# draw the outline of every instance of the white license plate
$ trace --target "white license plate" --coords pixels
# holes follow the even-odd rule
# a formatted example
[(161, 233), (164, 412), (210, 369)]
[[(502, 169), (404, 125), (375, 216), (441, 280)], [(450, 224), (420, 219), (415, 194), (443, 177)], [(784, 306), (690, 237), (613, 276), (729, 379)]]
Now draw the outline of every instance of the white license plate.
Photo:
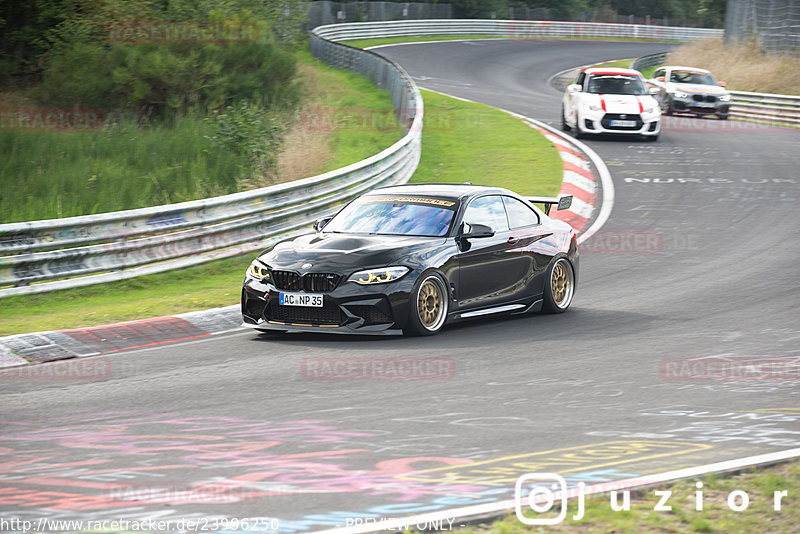
[(610, 126), (623, 127), (634, 127), (637, 125), (636, 121), (630, 120), (611, 120), (610, 122)]
[(323, 295), (311, 295), (299, 293), (279, 293), (279, 305), (284, 306), (313, 307), (323, 307)]

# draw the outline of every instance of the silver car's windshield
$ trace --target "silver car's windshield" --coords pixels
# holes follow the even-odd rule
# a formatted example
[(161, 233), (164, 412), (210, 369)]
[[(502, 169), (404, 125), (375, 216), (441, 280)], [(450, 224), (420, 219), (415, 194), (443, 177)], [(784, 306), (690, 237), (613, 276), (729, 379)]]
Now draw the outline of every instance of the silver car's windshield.
[(457, 206), (457, 201), (433, 197), (397, 195), (368, 195), (358, 199), (341, 210), (324, 228), (323, 232), (346, 233), (440, 237), (448, 234)]
[(704, 85), (716, 85), (716, 82), (713, 77), (709, 74), (693, 71), (673, 71), (670, 77), (670, 81), (676, 83), (682, 83)]
[(643, 95), (648, 93), (642, 78), (638, 76), (626, 75), (593, 75), (589, 81), (588, 92), (595, 94), (611, 94), (634, 95)]

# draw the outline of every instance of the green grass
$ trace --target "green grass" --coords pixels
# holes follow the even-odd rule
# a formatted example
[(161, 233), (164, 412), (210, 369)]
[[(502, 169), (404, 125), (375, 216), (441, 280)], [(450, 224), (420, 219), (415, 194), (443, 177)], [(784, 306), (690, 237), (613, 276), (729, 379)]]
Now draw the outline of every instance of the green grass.
[[(739, 534), (747, 534), (755, 532), (794, 533), (800, 520), (800, 500), (800, 460), (772, 467), (731, 476), (710, 475), (703, 480), (703, 511), (696, 511), (695, 504), (696, 480), (682, 481), (668, 487), (673, 492), (667, 504), (672, 506), (672, 512), (653, 511), (658, 499), (651, 490), (631, 492), (631, 510), (617, 512), (610, 509), (608, 496), (586, 497), (584, 518), (575, 522), (571, 518), (577, 511), (577, 505), (571, 501), (567, 511), (567, 519), (559, 525), (546, 528), (548, 532), (602, 533), (637, 533), (641, 532), (678, 533), (705, 532)], [(512, 514), (494, 522), (455, 530), (457, 534), (526, 534), (540, 531), (524, 525)], [(728, 494), (734, 490), (746, 491), (751, 501), (747, 510), (740, 512), (729, 510), (727, 503)], [(783, 498), (781, 511), (773, 510), (773, 493), (777, 490), (788, 490), (788, 496)]]
[(182, 117), (172, 126), (139, 127), (131, 121), (105, 125), (98, 131), (0, 131), (0, 150), (3, 154), (0, 164), (0, 219), (3, 223), (74, 216), (178, 202), (222, 194), (236, 192), (239, 178), (250, 172), (247, 158), (213, 146), (204, 136), (211, 134), (212, 126), (200, 118)]
[[(651, 42), (652, 39), (612, 37), (543, 37), (535, 36), (503, 37), (488, 35), (431, 35), (427, 36), (410, 36), (383, 38), (355, 39), (341, 42), (344, 44), (358, 48), (368, 48), (377, 46), (399, 44), (413, 42), (420, 42), (453, 40), (496, 39), (527, 40), (583, 40), (616, 41)], [(525, 29), (522, 26), (519, 33), (524, 34)], [(679, 42), (665, 40), (657, 42)]]
[(425, 107), (425, 123), (422, 142), (422, 160), (411, 182), (461, 183), (468, 181), (478, 185), (492, 185), (505, 187), (521, 194), (534, 195), (554, 195), (558, 193), (562, 179), (562, 161), (555, 147), (537, 132), (522, 122), (501, 111), (485, 105), (460, 101), (427, 91), (423, 91)]
[[(426, 111), (422, 160), (412, 182), (465, 182), (507, 187), (522, 194), (553, 195), (559, 190), (562, 177), (562, 164), (555, 148), (537, 132), (511, 116), (485, 105), (467, 103), (424, 91)], [(179, 271), (146, 276), (126, 281), (38, 295), (11, 297), (0, 300), (0, 336), (33, 330), (49, 330), (91, 326), (237, 304), (244, 271), (254, 255), (243, 257), (219, 261)], [(351, 97), (341, 96), (340, 102), (372, 105), (377, 102), (370, 96), (362, 96), (355, 90)], [(348, 152), (341, 147), (348, 142), (346, 137), (340, 137), (338, 148), (349, 155), (336, 157), (350, 163), (356, 152)], [(362, 87), (361, 79), (355, 82), (350, 88)], [(374, 154), (377, 150), (358, 157)]]
[(656, 66), (649, 67), (641, 71), (645, 79), (649, 79), (652, 78), (653, 74), (661, 65), (654, 65)]
[(47, 293), (7, 297), (0, 300), (0, 336), (33, 331), (66, 329), (92, 326), (200, 310), (235, 304), (239, 301), (241, 286), (245, 271), (254, 255), (249, 255), (214, 262), (177, 271), (144, 276), (112, 283), (96, 285)]

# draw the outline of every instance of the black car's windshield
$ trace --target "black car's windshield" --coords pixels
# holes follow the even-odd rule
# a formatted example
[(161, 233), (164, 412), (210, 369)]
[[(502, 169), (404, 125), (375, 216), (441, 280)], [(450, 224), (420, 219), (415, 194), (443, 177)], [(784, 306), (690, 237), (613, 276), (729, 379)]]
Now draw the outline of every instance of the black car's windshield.
[(705, 85), (716, 85), (716, 82), (712, 76), (708, 74), (694, 71), (673, 71), (670, 78), (670, 82)]
[(648, 93), (641, 77), (629, 75), (593, 75), (589, 81), (588, 92), (595, 94), (611, 94), (634, 95), (643, 95)]
[(356, 200), (347, 206), (324, 227), (324, 232), (353, 233), (439, 237), (447, 235), (458, 204), (452, 200), (430, 197), (394, 195), (369, 195)]

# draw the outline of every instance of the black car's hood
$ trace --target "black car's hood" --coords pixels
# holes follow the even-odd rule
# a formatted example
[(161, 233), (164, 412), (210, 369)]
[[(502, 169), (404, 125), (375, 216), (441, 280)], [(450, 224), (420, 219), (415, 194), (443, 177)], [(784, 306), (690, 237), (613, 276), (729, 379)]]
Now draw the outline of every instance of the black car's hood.
[[(348, 274), (355, 270), (397, 265), (403, 265), (411, 257), (416, 257), (414, 263), (419, 260), (419, 255), (429, 248), (438, 248), (446, 242), (445, 238), (437, 237), (378, 236), (331, 233), (322, 232), (303, 236), (282, 242), (269, 251), (263, 253), (258, 258), (272, 269), (311, 272), (326, 272)], [(312, 265), (303, 267), (306, 263)]]

